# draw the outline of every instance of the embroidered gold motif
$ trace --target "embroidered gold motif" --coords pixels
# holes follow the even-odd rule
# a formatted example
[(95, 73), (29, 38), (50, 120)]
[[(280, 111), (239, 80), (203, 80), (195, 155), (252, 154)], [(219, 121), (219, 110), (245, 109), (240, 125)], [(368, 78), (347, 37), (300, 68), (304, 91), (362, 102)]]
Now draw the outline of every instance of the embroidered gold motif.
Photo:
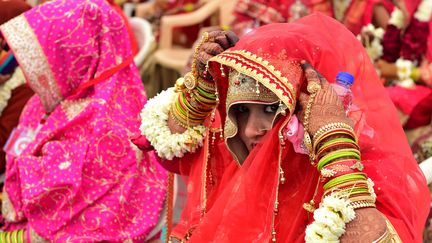
[(359, 171), (363, 171), (364, 167), (364, 165), (359, 161), (357, 161), (357, 162), (349, 168), (354, 169), (358, 169)]
[(279, 100), (277, 96), (272, 92), (268, 89), (262, 85), (255, 86), (257, 81), (243, 74), (239, 73), (235, 71), (231, 71), (229, 77), (229, 84), (227, 94), (226, 102), (227, 110), (231, 104), (243, 101), (254, 101), (266, 103), (273, 103)]
[(71, 120), (83, 111), (88, 105), (91, 101), (91, 99), (80, 99), (78, 100), (74, 100), (72, 101), (66, 100), (61, 103), (61, 106), (63, 110), (66, 114), (68, 118), (68, 120)]
[[(228, 51), (214, 57), (209, 61), (214, 61), (232, 68), (239, 72), (257, 80), (267, 88), (277, 95), (282, 102), (287, 106), (292, 115), (296, 101), (296, 95), (292, 83), (290, 83), (286, 77), (282, 76), (281, 72), (278, 70), (267, 61), (256, 55), (246, 51)], [(287, 61), (287, 65), (291, 67), (292, 71), (301, 75), (301, 68), (299, 63), (293, 61), (291, 62)]]
[(321, 171), (321, 175), (324, 177), (327, 177), (328, 178), (333, 176), (337, 174), (337, 172), (335, 170), (323, 168)]
[(45, 240), (40, 236), (31, 228), (30, 229), (30, 237), (31, 239), (29, 240), (33, 243), (45, 243), (50, 242)]
[(334, 170), (337, 172), (346, 172), (351, 171), (351, 169), (348, 165), (340, 164), (335, 164), (337, 165), (333, 165), (332, 168)]

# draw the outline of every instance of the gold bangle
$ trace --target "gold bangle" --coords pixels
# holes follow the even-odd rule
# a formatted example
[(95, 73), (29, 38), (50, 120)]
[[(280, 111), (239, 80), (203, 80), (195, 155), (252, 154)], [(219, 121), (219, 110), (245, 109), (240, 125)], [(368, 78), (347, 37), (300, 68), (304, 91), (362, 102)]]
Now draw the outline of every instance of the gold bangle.
[(178, 125), (184, 128), (188, 129), (189, 125), (189, 123), (187, 117), (186, 118), (186, 119), (180, 114), (176, 107), (178, 105), (179, 101), (179, 96), (182, 95), (181, 93), (179, 94), (177, 94), (177, 96), (172, 104), (169, 112), (171, 117), (177, 125)]
[(368, 195), (358, 196), (350, 197), (350, 201), (353, 202), (364, 201), (368, 201), (375, 202), (375, 200), (370, 194)]
[(376, 207), (375, 202), (369, 201), (365, 201), (367, 200), (363, 201), (351, 202), (349, 205), (355, 209), (364, 208), (374, 207), (374, 208)]
[[(316, 144), (317, 138), (318, 138), (327, 132), (337, 129), (346, 129), (350, 131), (354, 134), (355, 134), (353, 128), (349, 125), (345, 123), (340, 122), (336, 122), (334, 123), (330, 123), (319, 128), (317, 132), (313, 135), (314, 144)], [(355, 142), (357, 142), (357, 140), (355, 137)]]

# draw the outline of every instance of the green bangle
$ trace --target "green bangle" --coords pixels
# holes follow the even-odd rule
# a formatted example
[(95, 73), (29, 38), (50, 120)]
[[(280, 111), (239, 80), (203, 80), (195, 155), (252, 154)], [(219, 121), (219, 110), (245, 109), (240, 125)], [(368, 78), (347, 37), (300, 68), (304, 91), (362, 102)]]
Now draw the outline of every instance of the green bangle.
[(339, 149), (341, 150), (334, 151), (327, 154), (319, 160), (318, 165), (317, 167), (319, 171), (327, 164), (331, 162), (333, 160), (343, 157), (353, 157), (359, 160), (361, 160), (361, 158), (358, 150), (354, 149)]
[(18, 243), (24, 243), (24, 229), (20, 230), (19, 229), (18, 235), (18, 239), (17, 237)]
[(367, 193), (369, 192), (367, 188), (360, 188), (352, 187), (354, 188), (349, 188), (341, 190), (342, 191), (346, 192), (350, 194), (361, 193)]
[(330, 145), (335, 143), (344, 142), (356, 144), (356, 143), (353, 139), (341, 137), (337, 138), (336, 138), (326, 142), (321, 146), (320, 147), (318, 150), (318, 151), (322, 148)]
[(199, 93), (200, 94), (205, 97), (209, 99), (215, 100), (216, 99), (216, 95), (213, 93), (207, 92), (203, 89), (199, 87), (197, 87), (197, 89)]
[(17, 235), (18, 231), (13, 231), (11, 232), (10, 233), (10, 239), (12, 243), (17, 243)]
[(328, 190), (328, 188), (334, 187), (334, 186), (348, 181), (361, 180), (365, 180), (367, 179), (365, 174), (363, 173), (350, 173), (352, 174), (348, 174), (337, 177), (327, 182), (323, 187), (324, 190)]

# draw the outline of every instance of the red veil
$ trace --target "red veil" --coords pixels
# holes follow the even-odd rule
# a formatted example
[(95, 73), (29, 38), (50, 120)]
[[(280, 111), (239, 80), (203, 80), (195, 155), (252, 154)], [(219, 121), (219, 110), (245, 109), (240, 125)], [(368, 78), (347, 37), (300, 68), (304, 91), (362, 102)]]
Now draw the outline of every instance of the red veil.
[[(262, 27), (244, 36), (235, 47), (215, 57), (210, 63), (210, 70), (219, 87), (220, 104), (218, 108), (223, 125), (225, 114), (225, 104), (228, 70), (233, 69), (252, 76), (265, 86), (277, 94), (289, 109), (287, 116), (279, 121), (254, 150), (249, 155), (242, 166), (238, 166), (229, 153), (218, 133), (215, 143), (211, 143), (212, 133), (210, 132), (201, 151), (187, 156), (181, 163), (181, 171), (189, 175), (188, 188), (188, 199), (181, 219), (174, 231), (173, 235), (179, 238), (187, 238), (192, 242), (271, 242), (273, 225), (277, 242), (304, 242), (305, 227), (311, 222), (311, 216), (301, 206), (312, 199), (315, 189), (319, 189), (315, 200), (319, 201), (322, 185), (317, 186), (318, 173), (316, 168), (312, 166), (307, 156), (295, 153), (291, 144), (285, 140), (283, 146), (279, 139), (279, 131), (287, 122), (295, 111), (296, 102), (300, 89), (304, 89), (304, 79), (297, 62), (303, 58), (309, 62), (330, 81), (334, 80), (338, 71), (347, 71), (355, 76), (355, 83), (352, 89), (354, 93), (354, 104), (361, 109), (351, 116), (356, 120), (360, 135), (359, 139), (365, 171), (374, 182), (377, 195), (377, 207), (393, 224), (404, 242), (421, 242), (421, 234), (429, 208), (430, 199), (425, 179), (414, 160), (393, 106), (375, 72), (374, 68), (362, 46), (346, 28), (336, 21), (321, 14), (314, 14), (289, 24), (273, 24)], [(211, 131), (217, 131), (220, 122), (215, 122)], [(364, 119), (359, 119), (360, 116), (366, 119), (368, 130), (363, 129)], [(279, 183), (282, 175), (285, 179), (285, 184)], [(275, 200), (279, 205), (275, 211)], [(220, 74), (222, 66), (225, 75)]]

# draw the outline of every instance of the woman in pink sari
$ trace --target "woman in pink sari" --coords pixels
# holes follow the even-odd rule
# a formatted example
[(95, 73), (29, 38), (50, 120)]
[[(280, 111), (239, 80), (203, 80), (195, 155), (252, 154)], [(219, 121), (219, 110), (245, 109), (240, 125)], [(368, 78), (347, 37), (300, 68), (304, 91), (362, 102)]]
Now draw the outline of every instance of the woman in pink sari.
[(17, 128), (9, 140), (6, 150), (8, 158), (2, 211), (5, 223), (1, 238), (17, 237), (21, 241), (87, 242), (96, 241), (142, 241), (157, 222), (165, 194), (166, 172), (154, 162), (153, 153), (142, 153), (129, 142), (129, 136), (138, 131), (140, 109), (147, 100), (133, 58), (126, 22), (110, 4), (104, 0), (50, 1), (0, 26), (3, 37), (14, 53), (29, 85), (36, 93), (26, 105)]

